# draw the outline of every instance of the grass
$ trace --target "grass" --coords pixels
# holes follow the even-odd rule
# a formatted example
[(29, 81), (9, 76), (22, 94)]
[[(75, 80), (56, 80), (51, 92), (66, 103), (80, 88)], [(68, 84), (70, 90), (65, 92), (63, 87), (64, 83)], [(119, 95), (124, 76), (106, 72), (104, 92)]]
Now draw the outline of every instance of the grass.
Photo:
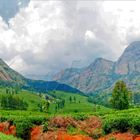
[(46, 117), (49, 116), (45, 113), (34, 111), (30, 111), (16, 110), (0, 110), (0, 117), (5, 117), (14, 118), (29, 117), (34, 117), (32, 116), (37, 117), (43, 117), (41, 116)]
[(18, 138), (15, 138), (14, 136), (10, 135), (6, 135), (2, 133), (0, 133), (0, 140), (22, 140)]
[[(38, 95), (35, 93), (29, 92), (31, 91), (22, 90), (17, 94), (15, 95), (27, 102), (28, 106), (28, 107), (27, 111), (15, 110), (0, 110), (0, 117), (2, 116), (13, 117), (32, 116), (36, 116), (34, 117), (41, 116), (46, 116), (61, 115), (65, 115), (82, 114), (95, 114), (100, 112), (100, 114), (104, 114), (106, 111), (107, 113), (111, 111), (112, 110), (105, 107), (97, 105), (96, 106), (92, 103), (88, 102), (88, 97), (78, 94), (65, 92), (59, 91), (51, 92), (49, 96), (55, 96), (55, 99), (54, 97), (52, 98), (51, 99), (50, 107), (49, 108), (48, 113), (44, 113), (40, 112), (39, 113), (38, 104), (41, 103), (42, 98)], [(55, 108), (57, 104), (56, 104), (59, 99), (60, 98), (65, 100), (65, 104), (64, 108), (58, 109), (56, 113), (56, 111)], [(6, 94), (6, 92), (4, 88), (0, 88), (0, 97), (5, 94)], [(73, 100), (75, 97), (76, 101), (74, 102), (75, 101), (70, 102), (70, 96)], [(44, 95), (45, 97), (45, 94)], [(18, 113), (18, 116), (17, 115)]]
[[(100, 109), (101, 110), (104, 111), (102, 110), (106, 111), (111, 109), (107, 109), (106, 107), (100, 106), (96, 106), (92, 103), (88, 102), (88, 97), (72, 93), (70, 93), (59, 91), (54, 91), (56, 92), (51, 92), (51, 95), (53, 95), (57, 97), (58, 98), (64, 99), (65, 100), (65, 104), (64, 108), (58, 110), (57, 113), (58, 114), (68, 114), (79, 113), (83, 113), (96, 112), (97, 108), (99, 112)], [(53, 113), (54, 115), (55, 111), (55, 108), (56, 104), (55, 102), (51, 104), (49, 109), (49, 113)], [(71, 103), (70, 100), (70, 96), (73, 100), (75, 97), (76, 101), (75, 103), (74, 101), (74, 99)]]

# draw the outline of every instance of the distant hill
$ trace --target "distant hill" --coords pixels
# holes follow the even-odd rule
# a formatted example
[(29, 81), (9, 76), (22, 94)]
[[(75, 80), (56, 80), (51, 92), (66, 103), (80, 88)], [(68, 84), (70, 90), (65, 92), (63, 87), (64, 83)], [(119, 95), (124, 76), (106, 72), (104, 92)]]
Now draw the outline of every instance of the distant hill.
[(74, 70), (70, 68), (62, 71), (55, 75), (53, 79), (54, 80), (70, 85), (86, 93), (97, 93), (107, 89), (111, 87), (116, 81), (121, 79), (125, 81), (129, 86), (131, 88), (136, 91), (139, 90), (140, 84), (139, 85), (140, 79), (140, 41), (136, 41), (132, 43), (125, 49), (125, 51), (124, 52), (118, 60), (119, 61), (114, 62), (107, 60), (103, 58), (98, 58), (91, 64), (89, 66), (77, 71), (77, 69)]
[(28, 79), (23, 76), (9, 67), (1, 58), (0, 60), (0, 85), (3, 86), (11, 86), (18, 85), (25, 89), (32, 90), (39, 92), (46, 92), (54, 90), (57, 90), (69, 92), (80, 93), (80, 91), (75, 88), (73, 88), (65, 84), (62, 84), (58, 82), (52, 81), (46, 81), (34, 80)]
[(62, 91), (76, 93), (82, 93), (81, 91), (77, 89), (72, 87), (65, 84), (62, 84), (58, 82), (54, 81), (46, 81), (36, 80), (26, 79), (26, 83), (27, 84), (23, 85), (23, 89), (31, 90), (39, 92), (45, 92), (43, 93), (56, 90), (58, 91)]

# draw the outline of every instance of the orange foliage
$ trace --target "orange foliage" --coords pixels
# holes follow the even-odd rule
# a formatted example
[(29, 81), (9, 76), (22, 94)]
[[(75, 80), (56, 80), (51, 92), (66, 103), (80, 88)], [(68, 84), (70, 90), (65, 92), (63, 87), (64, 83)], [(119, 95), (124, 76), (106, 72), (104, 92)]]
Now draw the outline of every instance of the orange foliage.
[(42, 130), (41, 126), (37, 126), (33, 128), (32, 127), (31, 136), (31, 140), (40, 140), (40, 139), (42, 136)]
[(99, 139), (100, 140), (110, 140), (111, 138), (115, 138), (117, 140), (122, 140), (120, 139), (127, 140), (140, 140), (140, 136), (134, 136), (133, 134), (129, 133), (113, 133), (111, 134), (110, 134), (106, 136)]
[(8, 135), (14, 135), (15, 137), (16, 133), (16, 127), (13, 125), (9, 126), (11, 125), (7, 122), (2, 122), (4, 123), (0, 123), (0, 132), (1, 132)]
[(85, 136), (79, 135), (72, 136), (67, 134), (64, 132), (57, 132), (59, 133), (55, 132), (50, 132), (44, 133), (42, 132), (42, 128), (41, 126), (37, 126), (33, 128), (31, 132), (31, 140), (49, 140), (47, 139), (52, 140), (93, 140), (90, 138)]
[(136, 136), (135, 140), (140, 140), (140, 136)]
[(92, 140), (92, 138), (81, 135), (77, 135), (73, 136), (67, 134), (63, 132), (59, 132), (58, 135), (57, 140)]

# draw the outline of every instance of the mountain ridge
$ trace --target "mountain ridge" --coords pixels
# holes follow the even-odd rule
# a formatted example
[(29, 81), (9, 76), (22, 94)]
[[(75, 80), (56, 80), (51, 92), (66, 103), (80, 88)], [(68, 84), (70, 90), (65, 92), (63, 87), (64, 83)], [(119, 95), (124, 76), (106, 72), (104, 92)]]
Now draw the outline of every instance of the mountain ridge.
[[(134, 89), (138, 89), (137, 87), (139, 86), (138, 81), (140, 81), (140, 41), (134, 41), (136, 42), (132, 42), (124, 51), (118, 60), (115, 62), (103, 58), (99, 58), (95, 59), (95, 61), (88, 66), (84, 68), (84, 70), (77, 75), (78, 76), (74, 75), (73, 76), (69, 75), (70, 76), (68, 79), (62, 80), (61, 77), (63, 77), (63, 72), (62, 74), (61, 72), (62, 76), (59, 76), (59, 79), (55, 79), (55, 80), (60, 82), (65, 83), (82, 91), (88, 94), (92, 93), (101, 92), (109, 88), (118, 80), (124, 80), (130, 87)], [(63, 69), (64, 73), (66, 72)], [(61, 74), (59, 73), (58, 73), (59, 75)]]
[(56, 90), (64, 91), (68, 92), (81, 93), (81, 91), (77, 90), (77, 89), (67, 85), (66, 84), (62, 84), (58, 82), (54, 81), (48, 81), (38, 80), (34, 80), (26, 78), (14, 70), (9, 67), (1, 58), (0, 61), (0, 84), (4, 86), (15, 86), (17, 85), (23, 88), (24, 89), (33, 90), (39, 92), (43, 92), (45, 93), (49, 91)]
[[(18, 82), (23, 85), (24, 88), (29, 89), (29, 87), (36, 89), (40, 92), (41, 87), (43, 87), (42, 91), (48, 91), (45, 86), (49, 84), (50, 82), (50, 90), (52, 90), (52, 87), (57, 87), (56, 91), (57, 90), (63, 90), (63, 86), (64, 86), (66, 90), (70, 88), (71, 91), (77, 92), (81, 91), (86, 94), (92, 94), (102, 92), (107, 90), (114, 85), (114, 83), (118, 80), (124, 80), (131, 89), (138, 91), (140, 86), (139, 81), (140, 83), (140, 41), (136, 41), (136, 42), (131, 43), (124, 51), (120, 57), (116, 62), (102, 58), (98, 58), (92, 63), (86, 67), (82, 68), (68, 68), (59, 72), (52, 77), (51, 81), (32, 80), (24, 77), (12, 69), (0, 59), (0, 80), (2, 80), (12, 82)], [(65, 84), (69, 86), (67, 88)]]

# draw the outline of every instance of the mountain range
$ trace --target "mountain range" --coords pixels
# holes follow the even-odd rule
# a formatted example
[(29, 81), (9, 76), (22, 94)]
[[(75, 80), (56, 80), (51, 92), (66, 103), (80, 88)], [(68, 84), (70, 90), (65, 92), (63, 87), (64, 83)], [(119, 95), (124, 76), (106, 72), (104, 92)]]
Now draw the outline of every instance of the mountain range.
[(133, 42), (125, 49), (123, 53), (117, 61), (115, 62), (110, 61), (103, 58), (97, 58), (93, 63), (86, 67), (81, 69), (73, 68), (66, 69), (61, 71), (53, 76), (53, 80), (70, 85), (73, 87), (78, 89), (87, 94), (92, 94), (100, 92), (107, 90), (114, 85), (114, 83), (118, 80), (124, 80), (130, 88), (136, 91), (139, 90), (140, 86), (139, 81), (140, 83), (140, 41), (136, 41), (134, 42)]
[(69, 92), (77, 93), (81, 93), (80, 91), (75, 88), (72, 87), (65, 84), (62, 84), (58, 82), (54, 81), (48, 81), (36, 80), (28, 79), (23, 76), (9, 67), (1, 58), (0, 61), (0, 86), (20, 86), (21, 88), (30, 90), (38, 92), (46, 92), (56, 90), (64, 91)]
[(59, 90), (73, 92), (82, 92), (89, 95), (91, 94), (104, 92), (110, 90), (114, 84), (117, 80), (124, 80), (127, 84), (132, 90), (138, 91), (140, 87), (140, 41), (135, 41), (128, 46), (118, 60), (115, 62), (102, 58), (98, 58), (92, 63), (88, 66), (83, 68), (68, 68), (61, 71), (56, 74), (55, 74), (51, 77), (48, 78), (52, 81), (34, 80), (33, 80), (26, 78), (17, 72), (12, 69), (1, 59), (0, 60), (0, 83), (7, 86), (8, 85), (14, 85), (18, 84), (23, 87), (22, 88), (30, 90), (33, 90), (41, 92), (46, 92), (52, 90)]

